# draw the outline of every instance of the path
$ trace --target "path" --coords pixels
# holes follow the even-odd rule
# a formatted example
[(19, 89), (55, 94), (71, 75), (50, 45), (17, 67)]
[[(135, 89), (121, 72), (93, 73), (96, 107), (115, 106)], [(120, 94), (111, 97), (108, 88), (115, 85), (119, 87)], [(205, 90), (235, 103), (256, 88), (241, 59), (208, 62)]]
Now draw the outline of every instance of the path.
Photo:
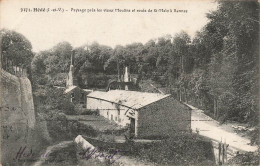
[(203, 136), (205, 136), (213, 140), (225, 142), (228, 144), (230, 148), (234, 148), (242, 152), (252, 152), (258, 150), (257, 146), (251, 146), (250, 144), (250, 140), (241, 136), (240, 136), (233, 130), (224, 125), (220, 125), (217, 121), (204, 114), (205, 113), (201, 110), (190, 105), (186, 104), (188, 106), (192, 109), (191, 123), (191, 127), (194, 133), (197, 130), (199, 130), (199, 134)]
[[(55, 148), (55, 150), (63, 148), (67, 146), (74, 141), (63, 141), (59, 143), (51, 146), (47, 147), (46, 152), (45, 150), (44, 154), (50, 154)], [(33, 164), (35, 165), (32, 166), (41, 166), (45, 161), (47, 159), (42, 157), (39, 159), (40, 160)]]
[[(127, 166), (144, 166), (146, 165), (153, 166), (156, 165), (150, 162), (140, 160), (130, 156), (127, 156), (119, 154), (115, 154), (113, 157), (113, 159), (115, 163), (114, 165)], [(87, 155), (92, 154), (92, 150), (95, 149), (95, 146), (94, 146), (84, 138), (80, 135), (79, 135), (75, 138), (74, 142), (79, 145), (84, 149), (91, 148), (90, 153)], [(99, 160), (101, 162), (105, 162), (105, 161), (104, 157), (93, 157), (96, 156), (95, 151), (92, 158), (95, 160)], [(85, 164), (90, 164), (88, 159), (87, 161), (83, 159)], [(108, 154), (107, 152), (103, 152), (104, 156), (107, 156)]]
[(156, 165), (150, 162), (137, 160), (137, 159), (132, 157), (126, 156), (121, 156), (123, 157), (119, 157), (121, 158), (115, 162), (119, 164), (119, 165), (126, 166), (154, 166)]

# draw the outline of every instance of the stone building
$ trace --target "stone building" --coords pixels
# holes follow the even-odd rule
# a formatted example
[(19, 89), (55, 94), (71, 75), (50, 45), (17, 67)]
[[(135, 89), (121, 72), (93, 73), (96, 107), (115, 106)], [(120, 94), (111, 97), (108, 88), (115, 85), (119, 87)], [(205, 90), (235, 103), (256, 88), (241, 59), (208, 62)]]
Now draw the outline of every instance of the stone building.
[(71, 62), (70, 69), (67, 76), (66, 81), (66, 87), (64, 93), (70, 100), (72, 102), (75, 104), (81, 104), (84, 109), (86, 106), (86, 95), (93, 91), (86, 89), (81, 89), (81, 88), (77, 86), (77, 80), (74, 76), (74, 59), (72, 54), (71, 58)]
[(176, 100), (170, 95), (165, 95), (157, 93), (147, 93), (134, 91), (116, 90), (111, 90), (107, 92), (95, 91), (87, 95), (86, 101), (88, 110), (99, 111), (100, 115), (110, 120), (115, 122), (123, 127), (125, 126), (129, 126), (131, 134), (138, 138), (165, 137), (170, 136), (177, 133), (189, 132), (191, 127), (191, 112), (189, 108), (183, 104)]

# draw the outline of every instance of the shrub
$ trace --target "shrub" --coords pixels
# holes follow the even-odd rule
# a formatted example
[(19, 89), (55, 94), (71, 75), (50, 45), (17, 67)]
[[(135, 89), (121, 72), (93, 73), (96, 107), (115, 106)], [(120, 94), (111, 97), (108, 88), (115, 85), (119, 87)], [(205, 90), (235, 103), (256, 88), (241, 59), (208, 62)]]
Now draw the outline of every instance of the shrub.
[(255, 154), (251, 152), (248, 152), (244, 154), (239, 154), (232, 158), (233, 159), (228, 160), (228, 162), (224, 165), (255, 165), (255, 166), (259, 165), (259, 154)]
[(196, 165), (207, 162), (214, 166), (214, 155), (213, 148), (211, 142), (203, 139), (194, 135), (181, 135), (177, 136), (157, 142), (155, 142), (145, 145), (136, 144), (136, 143), (132, 144), (133, 147), (130, 154), (142, 160), (146, 160), (147, 161), (156, 163), (160, 165)]
[(86, 113), (86, 109), (85, 107), (84, 109), (82, 104), (76, 104), (74, 108), (75, 112), (75, 114), (80, 115), (82, 115), (85, 111)]
[(99, 110), (91, 111), (93, 110), (86, 110), (80, 114), (83, 115), (95, 115), (99, 116)]

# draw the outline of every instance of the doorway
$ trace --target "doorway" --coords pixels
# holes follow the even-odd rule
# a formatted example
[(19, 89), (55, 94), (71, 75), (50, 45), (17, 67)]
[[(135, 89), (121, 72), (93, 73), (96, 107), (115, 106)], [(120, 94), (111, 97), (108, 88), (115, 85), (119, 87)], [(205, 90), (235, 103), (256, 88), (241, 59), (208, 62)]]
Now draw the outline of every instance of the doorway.
[(135, 135), (135, 119), (134, 118), (130, 118), (130, 138), (133, 138)]

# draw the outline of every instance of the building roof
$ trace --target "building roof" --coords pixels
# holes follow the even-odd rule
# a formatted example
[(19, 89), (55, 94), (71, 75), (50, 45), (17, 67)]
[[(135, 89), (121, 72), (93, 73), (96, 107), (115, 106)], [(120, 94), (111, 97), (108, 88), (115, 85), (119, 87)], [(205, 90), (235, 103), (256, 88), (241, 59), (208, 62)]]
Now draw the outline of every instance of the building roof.
[(91, 89), (82, 89), (83, 91), (88, 92), (93, 92), (93, 90)]
[(67, 88), (64, 93), (66, 93), (64, 94), (68, 93), (77, 87), (78, 86), (71, 86)]
[(149, 104), (153, 103), (171, 95), (166, 95), (158, 93), (150, 93), (134, 91), (116, 90), (111, 90), (107, 92), (95, 91), (86, 96), (88, 97), (100, 99), (103, 100), (110, 102), (115, 103), (135, 109), (138, 109), (143, 107)]

